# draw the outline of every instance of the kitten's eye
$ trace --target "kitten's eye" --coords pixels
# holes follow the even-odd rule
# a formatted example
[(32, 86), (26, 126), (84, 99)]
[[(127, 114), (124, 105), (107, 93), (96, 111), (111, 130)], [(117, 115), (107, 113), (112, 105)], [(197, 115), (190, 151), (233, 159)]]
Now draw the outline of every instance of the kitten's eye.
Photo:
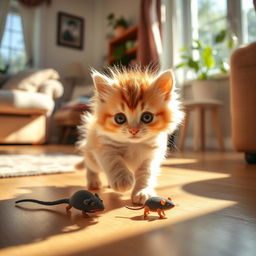
[(152, 122), (153, 120), (153, 114), (149, 112), (146, 112), (142, 114), (141, 119), (142, 122), (147, 124), (148, 123)]
[(117, 124), (122, 124), (126, 122), (126, 117), (123, 113), (119, 113), (115, 115), (114, 119)]

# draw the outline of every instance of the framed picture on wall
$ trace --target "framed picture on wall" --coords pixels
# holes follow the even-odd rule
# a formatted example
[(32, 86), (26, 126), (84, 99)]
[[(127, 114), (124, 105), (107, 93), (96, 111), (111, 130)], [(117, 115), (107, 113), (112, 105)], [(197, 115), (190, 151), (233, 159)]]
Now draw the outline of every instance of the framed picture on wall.
[(83, 49), (83, 45), (84, 37), (83, 39), (84, 25), (84, 19), (80, 17), (68, 14), (63, 12), (59, 12), (58, 14), (57, 31), (57, 44), (61, 46), (64, 46), (78, 49), (82, 50)]

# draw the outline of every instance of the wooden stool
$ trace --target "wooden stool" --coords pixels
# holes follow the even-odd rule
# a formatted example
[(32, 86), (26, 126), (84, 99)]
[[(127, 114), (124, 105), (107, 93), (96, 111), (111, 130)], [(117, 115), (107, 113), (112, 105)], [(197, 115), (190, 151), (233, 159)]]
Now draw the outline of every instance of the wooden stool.
[(179, 147), (181, 151), (184, 149), (184, 144), (187, 131), (189, 122), (190, 116), (191, 111), (194, 111), (196, 116), (195, 117), (193, 131), (193, 147), (195, 151), (205, 151), (205, 113), (208, 109), (211, 113), (212, 125), (221, 151), (225, 151), (222, 133), (221, 128), (221, 124), (219, 116), (218, 108), (222, 106), (222, 102), (215, 100), (208, 100), (206, 101), (188, 101), (183, 103), (185, 115), (184, 124), (181, 128), (179, 136)]

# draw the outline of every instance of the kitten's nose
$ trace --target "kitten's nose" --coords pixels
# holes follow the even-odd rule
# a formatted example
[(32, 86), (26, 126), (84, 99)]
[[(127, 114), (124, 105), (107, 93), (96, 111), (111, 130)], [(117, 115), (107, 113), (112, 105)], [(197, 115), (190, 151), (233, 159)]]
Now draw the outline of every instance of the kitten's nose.
[(129, 131), (132, 135), (136, 135), (139, 131), (139, 129), (129, 129)]

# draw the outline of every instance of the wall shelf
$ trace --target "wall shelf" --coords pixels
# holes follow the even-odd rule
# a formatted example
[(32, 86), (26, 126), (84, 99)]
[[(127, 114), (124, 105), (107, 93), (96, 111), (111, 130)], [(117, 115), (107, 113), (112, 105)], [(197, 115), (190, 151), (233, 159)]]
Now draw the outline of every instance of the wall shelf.
[[(118, 63), (125, 64), (129, 64), (129, 62), (136, 59), (137, 57), (138, 44), (137, 40), (138, 36), (138, 26), (135, 26), (128, 29), (122, 34), (121, 35), (110, 40), (109, 42), (108, 63), (114, 65), (112, 64)], [(120, 58), (117, 58), (113, 56), (118, 47), (122, 47), (121, 51), (125, 51), (124, 52)], [(131, 48), (127, 47), (127, 44), (131, 43)]]

